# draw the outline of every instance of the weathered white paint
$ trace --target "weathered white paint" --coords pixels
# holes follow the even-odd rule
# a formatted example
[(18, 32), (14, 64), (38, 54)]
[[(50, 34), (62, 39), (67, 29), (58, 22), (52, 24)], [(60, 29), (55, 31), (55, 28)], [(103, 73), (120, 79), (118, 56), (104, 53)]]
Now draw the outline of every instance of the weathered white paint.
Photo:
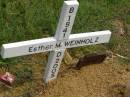
[(66, 48), (70, 48), (82, 46), (86, 45), (90, 45), (104, 43), (108, 43), (110, 39), (111, 35), (111, 32), (107, 30), (108, 31), (101, 31), (88, 33), (74, 34), (70, 34), (78, 8), (79, 4), (77, 0), (72, 0), (70, 1), (64, 1), (64, 3), (61, 14), (55, 37), (44, 38), (40, 39), (26, 41), (13, 43), (7, 44), (3, 44), (1, 50), (1, 56), (4, 58), (8, 58), (13, 57), (26, 55), (38, 53), (42, 52), (51, 51), (50, 54), (45, 72), (44, 80), (46, 83), (51, 80), (56, 78), (59, 70), (60, 64), (63, 58), (64, 52)]
[[(111, 33), (108, 29), (107, 31), (102, 31), (86, 33), (75, 34), (71, 34), (68, 40), (66, 41), (61, 42), (61, 47), (56, 47), (56, 44), (60, 43), (58, 42), (57, 42), (55, 38), (51, 37), (50, 38), (46, 38), (34, 40), (26, 41), (13, 43), (5, 44), (2, 45), (1, 54), (2, 57), (5, 58), (15, 57), (20, 56), (32, 54), (44, 52), (49, 51), (62, 49), (69, 48), (77, 47), (87, 45), (97, 44), (104, 43), (108, 43), (110, 39), (111, 35)], [(88, 40), (88, 43), (87, 41), (85, 42), (84, 40)]]
[(57, 27), (57, 30), (55, 36), (57, 40), (61, 40), (68, 39), (70, 33), (75, 19), (76, 14), (78, 9), (79, 3), (76, 1), (65, 1), (61, 12), (59, 23)]
[[(44, 79), (44, 80), (46, 83), (51, 80), (56, 78), (58, 73), (61, 61), (63, 57), (64, 51), (65, 49), (63, 47), (64, 42), (68, 39), (73, 25), (75, 18), (78, 8), (79, 4), (77, 1), (64, 1), (64, 3), (61, 13), (59, 22), (57, 28), (56, 32), (55, 37), (57, 40), (57, 42), (55, 48), (58, 49), (56, 48), (60, 49), (58, 51), (56, 50), (57, 51), (52, 51), (49, 57), (52, 59), (48, 60), (48, 64), (47, 65), (45, 74)], [(57, 56), (59, 57), (57, 58), (55, 55), (58, 55), (56, 54), (60, 52), (61, 54), (61, 56)], [(55, 59), (57, 63), (51, 61), (53, 60)], [(56, 67), (55, 66), (55, 65), (59, 65)], [(50, 67), (49, 69), (47, 68)], [(58, 59), (58, 61), (56, 60)], [(54, 66), (55, 68), (53, 68)], [(51, 62), (53, 63), (50, 63)], [(56, 72), (53, 72), (54, 71)]]
[[(57, 57), (59, 58), (56, 57), (57, 53), (56, 51), (52, 51), (49, 57), (48, 63), (46, 68), (45, 77), (44, 75), (44, 80), (46, 83), (51, 80), (56, 78), (58, 73), (61, 61), (62, 60), (65, 48), (69, 48), (81, 46), (86, 45), (104, 43), (109, 42), (111, 34), (111, 32), (109, 31), (100, 31), (100, 32), (84, 33), (80, 34), (76, 34), (70, 35), (69, 39), (65, 41), (64, 40), (59, 42), (58, 40), (58, 45), (59, 43), (61, 44), (59, 48), (55, 48), (55, 49), (59, 49), (58, 52), (61, 52), (61, 56)], [(57, 64), (56, 64), (55, 64), (54, 60), (57, 60), (58, 58)], [(56, 65), (57, 65), (58, 66), (54, 69), (53, 67)], [(56, 71), (53, 73), (52, 75), (52, 71)], [(63, 49), (62, 51), (60, 50)]]
[(65, 50), (66, 49), (60, 49), (62, 50), (57, 50), (50, 52), (50, 56), (49, 57), (47, 66), (45, 72), (44, 79), (45, 83), (46, 83), (51, 80), (56, 78), (60, 67), (61, 61), (62, 61)]
[[(99, 44), (104, 43), (108, 43), (110, 39), (111, 35), (111, 33), (108, 29), (107, 31), (99, 31), (97, 32), (83, 33), (70, 35), (69, 40), (68, 39), (65, 43), (67, 44), (63, 46), (66, 46), (63, 48), (70, 48), (82, 46), (89, 45)], [(67, 45), (68, 44), (70, 45)]]
[[(34, 40), (25, 41), (21, 42), (11, 43), (7, 44), (3, 44), (1, 50), (1, 56), (4, 58), (9, 58), (19, 56), (27, 55), (37, 53), (48, 51), (53, 50), (54, 48), (55, 42), (56, 44), (56, 39), (52, 37), (50, 38), (46, 38)], [(35, 49), (39, 47), (43, 48), (45, 49), (37, 50)], [(30, 52), (29, 50), (30, 48)]]

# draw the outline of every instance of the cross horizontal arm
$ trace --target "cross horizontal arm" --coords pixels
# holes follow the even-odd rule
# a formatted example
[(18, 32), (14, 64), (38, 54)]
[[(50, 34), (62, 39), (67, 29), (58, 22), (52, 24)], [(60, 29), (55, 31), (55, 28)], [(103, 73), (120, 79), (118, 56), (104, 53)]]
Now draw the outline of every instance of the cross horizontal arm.
[(56, 39), (52, 37), (48, 38), (39, 39), (27, 41), (13, 43), (7, 44), (3, 44), (2, 47), (1, 51), (1, 55), (3, 58), (7, 58), (26, 55), (37, 53), (49, 51), (62, 49), (69, 48), (77, 47), (86, 45), (90, 45), (104, 43), (108, 43), (110, 39), (111, 35), (111, 32), (107, 30), (108, 31), (102, 31), (87, 33), (75, 34), (71, 34), (68, 40), (66, 41), (61, 41), (61, 46), (58, 47), (59, 41), (56, 41)]
[(1, 55), (3, 58), (7, 58), (26, 55), (37, 53), (43, 52), (50, 51), (54, 49), (54, 45), (56, 45), (56, 39), (52, 37), (48, 38), (47, 38), (32, 40), (19, 42), (6, 44), (3, 44), (1, 50)]
[(70, 35), (69, 40), (65, 42), (64, 41), (64, 45), (65, 47), (63, 48), (70, 48), (82, 46), (89, 45), (99, 44), (104, 43), (108, 43), (110, 39), (111, 35), (111, 32), (108, 30), (104, 31), (100, 31), (96, 32), (85, 33), (75, 34)]

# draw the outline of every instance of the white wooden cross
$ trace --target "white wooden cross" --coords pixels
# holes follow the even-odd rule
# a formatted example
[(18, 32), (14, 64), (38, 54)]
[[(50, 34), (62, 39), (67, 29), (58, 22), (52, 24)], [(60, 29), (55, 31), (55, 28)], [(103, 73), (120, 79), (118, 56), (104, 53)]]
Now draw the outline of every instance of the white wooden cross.
[(50, 54), (45, 72), (44, 79), (45, 83), (46, 83), (51, 80), (56, 78), (59, 70), (60, 64), (63, 58), (64, 53), (66, 48), (70, 48), (77, 47), (81, 46), (98, 44), (103, 43), (108, 43), (110, 39), (111, 35), (111, 33), (109, 30), (105, 31), (101, 31), (88, 33), (72, 34), (70, 35), (71, 30), (73, 25), (78, 8), (79, 4), (77, 0), (74, 0), (70, 1), (64, 1), (64, 4), (62, 9), (58, 26), (56, 32), (55, 37), (44, 38), (40, 39), (25, 41), (13, 43), (7, 44), (3, 44), (1, 50), (1, 56), (4, 58), (8, 58), (13, 57), (26, 55), (38, 53), (49, 51), (51, 51)]

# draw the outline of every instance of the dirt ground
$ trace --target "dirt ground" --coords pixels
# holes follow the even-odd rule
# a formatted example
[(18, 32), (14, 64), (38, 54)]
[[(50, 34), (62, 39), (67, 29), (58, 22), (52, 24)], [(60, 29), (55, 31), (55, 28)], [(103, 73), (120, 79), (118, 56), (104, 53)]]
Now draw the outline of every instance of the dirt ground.
[[(108, 58), (101, 64), (94, 64), (85, 66), (80, 69), (82, 70), (76, 70), (69, 65), (61, 64), (61, 66), (59, 74), (57, 79), (51, 82), (45, 87), (44, 83), (43, 85), (42, 75), (44, 73), (38, 72), (44, 70), (39, 68), (42, 68), (42, 65), (32, 65), (36, 68), (37, 66), (37, 72), (41, 74), (38, 76), (42, 78), (38, 79), (37, 79), (33, 82), (37, 84), (30, 84), (32, 85), (31, 88), (34, 89), (35, 87), (34, 93), (37, 95), (30, 96), (32, 95), (20, 96), (8, 96), (11, 97), (123, 97), (124, 92), (126, 84), (126, 83), (130, 77), (130, 66), (127, 64), (123, 65), (118, 63), (115, 58)], [(19, 94), (24, 91), (24, 92), (28, 89), (23, 89), (28, 86), (27, 85), (25, 85), (29, 83), (25, 83), (21, 85), (12, 89), (9, 89), (2, 86), (0, 89), (0, 97), (4, 97), (3, 94), (6, 91), (10, 91), (15, 95)], [(35, 61), (34, 59), (31, 60)]]
[(127, 81), (130, 77), (130, 67), (127, 65), (120, 65), (112, 59), (107, 59), (104, 63), (100, 64), (95, 64), (86, 66), (82, 68), (80, 69), (82, 70), (67, 69), (66, 67), (66, 70), (61, 70), (57, 79), (53, 82), (51, 82), (47, 88), (44, 93), (41, 97), (123, 97), (124, 89), (125, 89), (125, 85)]

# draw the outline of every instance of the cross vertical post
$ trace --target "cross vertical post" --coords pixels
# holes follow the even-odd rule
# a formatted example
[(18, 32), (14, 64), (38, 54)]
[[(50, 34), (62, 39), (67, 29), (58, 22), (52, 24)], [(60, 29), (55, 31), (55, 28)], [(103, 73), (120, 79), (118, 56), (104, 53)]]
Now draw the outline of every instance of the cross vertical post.
[[(67, 40), (68, 40), (70, 33), (72, 29), (72, 27), (74, 23), (75, 17), (78, 9), (79, 3), (76, 1), (64, 1), (64, 3), (61, 13), (59, 22), (57, 28), (56, 32), (55, 37), (58, 42), (56, 46), (57, 46), (61, 47), (59, 46), (63, 45), (63, 42)], [(45, 83), (46, 83), (51, 80), (56, 78), (59, 70), (61, 61), (62, 61), (65, 50), (66, 49), (61, 49), (59, 50), (51, 51), (49, 57), (47, 65), (45, 71), (44, 79)]]
[(51, 80), (55, 79), (57, 76), (60, 66), (60, 64), (63, 58), (64, 54), (66, 48), (71, 48), (88, 45), (92, 45), (104, 43), (108, 43), (110, 39), (111, 35), (111, 33), (109, 30), (103, 31), (92, 32), (88, 33), (88, 32), (76, 34), (72, 34), (70, 35), (75, 18), (78, 8), (79, 4), (77, 0), (71, 0), (67, 1), (64, 1), (64, 4), (61, 13), (60, 18), (56, 32), (55, 37), (51, 37), (45, 38), (40, 39), (30, 40), (19, 42), (4, 44), (2, 45), (1, 50), (1, 54), (2, 58), (8, 58), (27, 55), (33, 54), (50, 51), (50, 56), (49, 54), (48, 62), (46, 67), (44, 76), (43, 78), (45, 83), (47, 83)]

